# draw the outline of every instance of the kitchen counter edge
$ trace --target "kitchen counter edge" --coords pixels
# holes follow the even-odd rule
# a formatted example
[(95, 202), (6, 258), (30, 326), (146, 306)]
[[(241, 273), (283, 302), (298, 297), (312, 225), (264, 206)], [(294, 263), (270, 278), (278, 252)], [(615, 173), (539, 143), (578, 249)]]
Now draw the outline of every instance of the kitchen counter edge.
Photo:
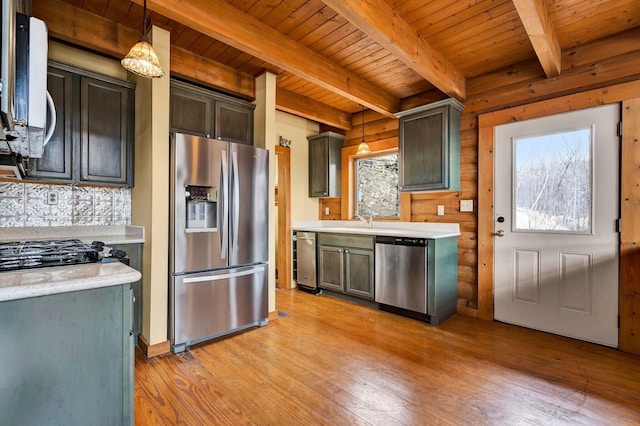
[(5, 228), (0, 228), (0, 242), (6, 242), (42, 240), (73, 239), (78, 239), (85, 243), (89, 244), (95, 241), (99, 241), (103, 242), (107, 245), (118, 244), (136, 244), (145, 242), (145, 233), (144, 227), (131, 225), (115, 225), (113, 226), (74, 226), (66, 227), (62, 226), (50, 227), (27, 227)]
[(0, 302), (85, 290), (126, 284), (138, 281), (141, 277), (141, 273), (130, 267), (119, 262), (111, 263), (97, 263), (26, 270), (0, 272)]
[(322, 233), (357, 234), (360, 235), (383, 236), (410, 237), (419, 238), (436, 239), (456, 237), (460, 236), (460, 231), (442, 230), (420, 230), (367, 228), (352, 228), (338, 227), (334, 228), (325, 226), (319, 227), (302, 225), (302, 226), (293, 226), (294, 231), (303, 231)]

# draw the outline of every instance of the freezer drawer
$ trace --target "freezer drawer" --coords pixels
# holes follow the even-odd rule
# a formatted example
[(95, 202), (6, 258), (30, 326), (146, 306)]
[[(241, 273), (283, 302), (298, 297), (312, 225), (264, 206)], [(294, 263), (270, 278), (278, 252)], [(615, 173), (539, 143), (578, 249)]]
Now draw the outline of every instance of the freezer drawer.
[(253, 266), (174, 276), (171, 291), (171, 331), (172, 351), (181, 352), (189, 345), (253, 326), (266, 324), (268, 315), (267, 263)]

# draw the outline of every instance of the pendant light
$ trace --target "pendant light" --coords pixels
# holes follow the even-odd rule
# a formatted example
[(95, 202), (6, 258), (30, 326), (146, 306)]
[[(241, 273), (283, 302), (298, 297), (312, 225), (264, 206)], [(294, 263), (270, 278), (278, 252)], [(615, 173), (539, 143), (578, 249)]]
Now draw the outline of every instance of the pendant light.
[(158, 78), (164, 76), (164, 72), (160, 66), (158, 58), (146, 34), (147, 23), (146, 0), (144, 0), (143, 7), (143, 21), (142, 36), (134, 45), (124, 59), (120, 62), (124, 68), (133, 73), (146, 78)]
[(364, 116), (364, 106), (360, 105), (362, 106), (362, 138), (361, 142), (358, 146), (357, 153), (355, 154), (360, 155), (366, 155), (371, 153), (371, 151), (368, 145), (365, 141), (365, 136), (364, 123), (365, 125)]

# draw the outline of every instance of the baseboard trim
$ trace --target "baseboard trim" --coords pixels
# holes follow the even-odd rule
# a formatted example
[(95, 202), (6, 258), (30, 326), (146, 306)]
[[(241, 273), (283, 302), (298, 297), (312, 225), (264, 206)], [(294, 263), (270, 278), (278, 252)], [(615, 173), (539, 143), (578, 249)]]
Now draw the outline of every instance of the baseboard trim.
[(279, 317), (278, 310), (269, 312), (268, 319), (270, 322), (278, 319)]
[(457, 311), (459, 314), (475, 318), (478, 318), (478, 310), (473, 308), (466, 307), (461, 305), (457, 305)]
[(170, 341), (168, 340), (152, 345), (150, 345), (142, 335), (138, 335), (138, 345), (143, 355), (147, 358), (151, 358), (169, 353), (170, 353)]

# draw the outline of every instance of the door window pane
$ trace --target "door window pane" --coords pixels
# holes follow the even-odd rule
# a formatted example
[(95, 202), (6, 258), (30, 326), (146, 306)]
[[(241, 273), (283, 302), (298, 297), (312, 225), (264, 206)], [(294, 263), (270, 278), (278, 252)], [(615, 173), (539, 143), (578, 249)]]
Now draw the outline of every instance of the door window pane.
[(355, 159), (355, 207), (354, 211), (365, 217), (371, 216), (378, 218), (394, 218), (399, 217), (400, 209), (400, 199), (398, 187), (398, 153), (365, 157)]
[(514, 192), (513, 221), (513, 230), (579, 233), (590, 233), (592, 224), (592, 128), (587, 128), (531, 137), (513, 138), (514, 165), (513, 188)]

